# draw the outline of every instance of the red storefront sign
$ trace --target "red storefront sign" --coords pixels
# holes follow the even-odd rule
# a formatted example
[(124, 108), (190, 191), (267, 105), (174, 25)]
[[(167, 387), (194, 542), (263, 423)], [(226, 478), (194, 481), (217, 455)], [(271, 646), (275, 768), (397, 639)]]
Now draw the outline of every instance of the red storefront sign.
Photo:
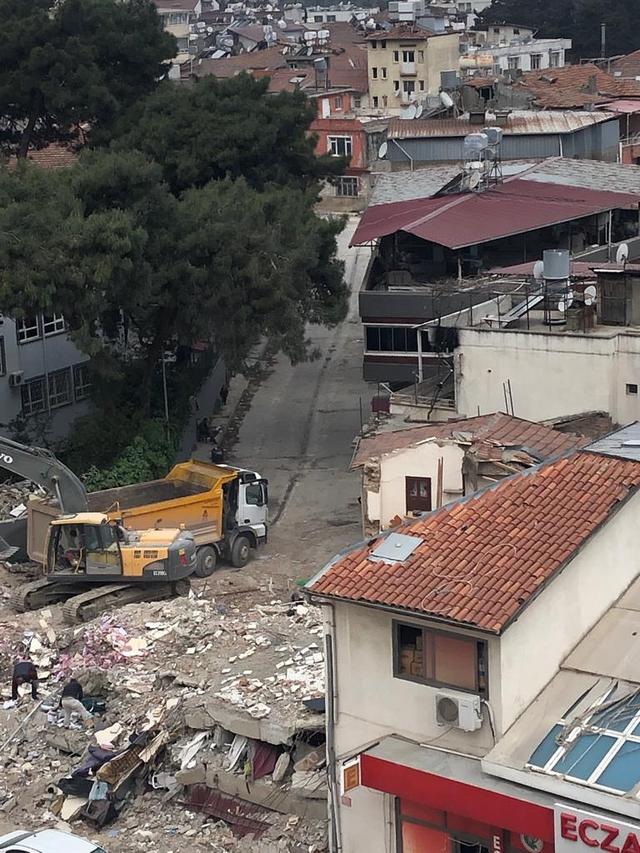
[(570, 808), (557, 804), (554, 809), (555, 815), (555, 845), (556, 853), (589, 853), (598, 849), (610, 853), (640, 853), (640, 826), (612, 819), (605, 816)]

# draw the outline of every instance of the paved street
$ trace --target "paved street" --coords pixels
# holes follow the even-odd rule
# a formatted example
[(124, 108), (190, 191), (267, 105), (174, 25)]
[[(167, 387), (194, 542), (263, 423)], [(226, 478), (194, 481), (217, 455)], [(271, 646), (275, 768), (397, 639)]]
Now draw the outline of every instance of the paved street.
[(286, 357), (279, 355), (273, 372), (258, 390), (242, 425), (232, 461), (260, 471), (270, 480), (271, 542), (259, 559), (260, 569), (293, 578), (306, 577), (317, 570), (334, 552), (360, 537), (359, 476), (348, 471), (354, 436), (360, 428), (360, 399), (364, 418), (368, 417), (372, 388), (361, 379), (362, 333), (357, 310), (358, 292), (369, 257), (369, 249), (347, 247), (356, 223), (354, 218), (339, 237), (340, 255), (346, 264), (345, 274), (351, 290), (348, 318), (336, 329), (312, 327), (309, 332), (312, 347), (320, 350), (321, 358), (292, 367)]

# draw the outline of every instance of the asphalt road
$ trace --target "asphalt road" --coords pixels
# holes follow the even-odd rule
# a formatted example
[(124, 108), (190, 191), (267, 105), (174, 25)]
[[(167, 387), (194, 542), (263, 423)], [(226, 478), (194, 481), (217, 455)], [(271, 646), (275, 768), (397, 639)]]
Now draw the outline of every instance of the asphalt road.
[(292, 366), (286, 357), (279, 355), (273, 372), (259, 388), (243, 421), (233, 455), (236, 462), (259, 471), (270, 480), (271, 543), (258, 559), (268, 561), (272, 570), (290, 577), (307, 577), (342, 547), (360, 538), (359, 474), (348, 471), (354, 437), (360, 428), (361, 404), (363, 417), (367, 418), (374, 389), (362, 380), (362, 329), (358, 316), (358, 293), (369, 258), (369, 248), (347, 248), (356, 223), (353, 218), (339, 239), (339, 252), (346, 265), (345, 276), (351, 290), (348, 318), (338, 327), (333, 329), (311, 326), (308, 331), (312, 349), (317, 348), (322, 355), (319, 359)]

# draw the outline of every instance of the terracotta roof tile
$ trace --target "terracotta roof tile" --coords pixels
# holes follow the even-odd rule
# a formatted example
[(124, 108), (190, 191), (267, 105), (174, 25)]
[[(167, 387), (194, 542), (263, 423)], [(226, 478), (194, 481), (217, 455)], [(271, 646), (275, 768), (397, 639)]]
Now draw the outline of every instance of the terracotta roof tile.
[(344, 554), (309, 583), (310, 594), (393, 606), (400, 610), (417, 611), (499, 634), (545, 583), (549, 581), (582, 544), (640, 484), (640, 462), (609, 457), (591, 452), (578, 451), (507, 479), (492, 488), (411, 521), (394, 530), (423, 540), (406, 561), (390, 564), (366, 558), (385, 537), (381, 536)]
[[(42, 168), (47, 169), (56, 169), (63, 168), (75, 165), (78, 161), (78, 154), (76, 150), (62, 143), (52, 143), (41, 149), (33, 149), (28, 152), (27, 159)], [(10, 167), (14, 167), (16, 162), (15, 156), (9, 162)]]
[(524, 88), (530, 92), (537, 106), (552, 109), (567, 109), (585, 106), (589, 104), (602, 104), (614, 97), (640, 97), (640, 82), (615, 78), (591, 63), (547, 69), (543, 71), (534, 71), (523, 74), (514, 85), (518, 88)]
[(526, 447), (545, 459), (556, 456), (586, 444), (588, 439), (569, 433), (562, 433), (548, 426), (500, 413), (430, 424), (381, 433), (361, 439), (352, 462), (351, 468), (360, 467), (369, 459), (415, 445), (429, 439), (450, 440), (458, 436), (461, 441), (461, 434), (469, 434), (471, 442), (481, 458), (492, 458), (491, 448), (518, 447)]

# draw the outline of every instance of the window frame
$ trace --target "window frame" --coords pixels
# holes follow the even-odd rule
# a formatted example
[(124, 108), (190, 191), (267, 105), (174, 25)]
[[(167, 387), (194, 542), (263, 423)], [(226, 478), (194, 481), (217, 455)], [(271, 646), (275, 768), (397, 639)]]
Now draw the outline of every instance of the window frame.
[[(327, 137), (328, 141), (328, 152), (331, 156), (338, 157), (342, 156), (347, 157), (351, 157), (353, 153), (353, 143), (352, 136), (348, 135), (333, 135)], [(344, 143), (345, 153), (340, 153), (338, 150), (339, 146), (338, 141), (342, 141)], [(335, 149), (334, 148), (334, 142), (336, 142)]]
[(397, 63), (400, 61), (399, 58), (400, 53), (399, 50), (394, 50), (393, 53), (393, 62)]
[[(37, 315), (34, 317), (27, 317), (19, 319), (15, 321), (16, 339), (19, 345), (28, 343), (42, 339), (42, 331), (41, 316)], [(36, 333), (27, 335), (27, 333), (35, 330)], [(26, 324), (31, 322), (31, 326)]]
[[(408, 64), (412, 63), (415, 64), (416, 51), (413, 47), (409, 49), (402, 49), (402, 61), (404, 64)], [(410, 54), (412, 59), (404, 58), (409, 56)]]
[[(489, 673), (488, 644), (486, 640), (464, 634), (427, 627), (418, 623), (397, 619), (392, 619), (392, 666), (394, 678), (441, 689), (455, 691), (479, 696), (485, 700), (489, 698)], [(422, 631), (423, 650), (427, 649), (427, 637), (443, 636), (452, 639), (465, 641), (475, 646), (475, 689), (468, 688), (440, 681), (423, 676), (417, 676), (400, 672), (400, 655), (399, 632), (400, 627), (404, 627)], [(480, 644), (484, 650), (485, 671), (484, 675), (486, 684), (484, 688), (480, 688), (479, 665), (480, 657), (478, 653)], [(432, 653), (433, 669), (435, 673), (435, 645), (432, 641)]]
[(638, 383), (625, 383), (625, 391), (626, 395), (630, 396), (638, 394)]
[[(42, 375), (34, 377), (25, 382), (20, 386), (21, 396), (21, 413), (26, 418), (48, 411), (47, 384), (46, 375)], [(41, 384), (42, 390), (42, 408), (33, 409), (31, 397), (29, 389), (37, 383)], [(25, 407), (25, 392), (29, 393), (29, 402), (28, 411)]]
[(535, 53), (530, 55), (530, 66), (531, 70), (540, 70), (542, 66), (542, 53)]
[[(433, 509), (433, 486), (431, 477), (411, 475), (405, 475), (405, 509), (407, 514), (411, 512), (431, 512)], [(428, 483), (428, 491), (429, 495), (428, 499), (429, 507), (428, 509), (416, 506), (409, 506), (410, 490), (412, 484), (415, 484), (417, 489), (416, 502), (424, 501), (426, 504), (426, 499), (420, 498), (420, 489), (424, 482)]]
[[(336, 183), (336, 197), (353, 198), (357, 198), (359, 195), (359, 182), (357, 176), (338, 176)], [(345, 192), (340, 190), (345, 187), (345, 181), (347, 186), (355, 187), (355, 192)]]
[(92, 385), (91, 378), (87, 376), (84, 382), (78, 381), (78, 377), (84, 372), (88, 370), (88, 362), (83, 362), (72, 365), (72, 373), (73, 397), (76, 403), (89, 398)]
[(374, 109), (378, 109), (379, 107), (379, 103), (378, 96), (372, 96), (372, 104)]
[(378, 68), (372, 65), (371, 70), (371, 75), (372, 79), (377, 79), (378, 75)]
[[(51, 410), (63, 407), (74, 403), (74, 393), (73, 389), (71, 369), (69, 367), (53, 371), (47, 374), (47, 394), (48, 408)], [(67, 394), (66, 399), (60, 399), (61, 395), (57, 387), (57, 379), (64, 379), (66, 383), (66, 390)], [(53, 392), (51, 386), (52, 380), (54, 387)]]
[(341, 95), (337, 95), (334, 102), (335, 110), (336, 112), (341, 111), (343, 111), (343, 99)]
[(380, 70), (381, 75), (381, 79), (387, 80), (387, 68), (385, 67), (381, 67)]
[[(44, 315), (44, 313), (41, 317), (43, 337), (49, 337), (66, 332), (67, 328), (64, 315), (53, 312), (50, 316)], [(47, 330), (47, 326), (53, 327)]]

